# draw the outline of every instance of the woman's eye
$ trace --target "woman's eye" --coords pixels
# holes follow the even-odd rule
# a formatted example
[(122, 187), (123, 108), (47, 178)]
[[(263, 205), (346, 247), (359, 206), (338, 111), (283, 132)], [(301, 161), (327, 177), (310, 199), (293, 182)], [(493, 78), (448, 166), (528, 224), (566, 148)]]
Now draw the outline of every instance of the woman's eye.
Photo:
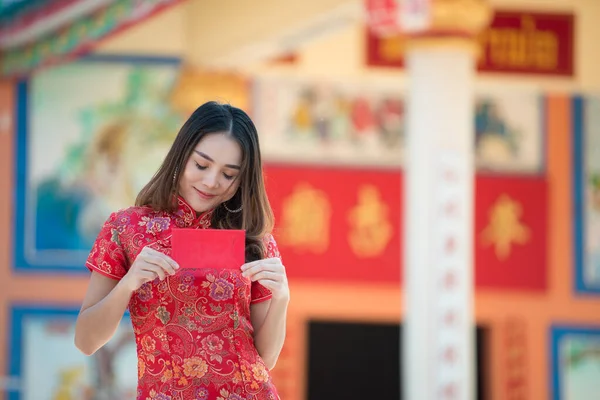
[(195, 164), (198, 169), (201, 170), (205, 170), (207, 167), (199, 165), (197, 162)]
[(226, 179), (229, 180), (231, 180), (235, 177), (227, 174), (223, 174)]

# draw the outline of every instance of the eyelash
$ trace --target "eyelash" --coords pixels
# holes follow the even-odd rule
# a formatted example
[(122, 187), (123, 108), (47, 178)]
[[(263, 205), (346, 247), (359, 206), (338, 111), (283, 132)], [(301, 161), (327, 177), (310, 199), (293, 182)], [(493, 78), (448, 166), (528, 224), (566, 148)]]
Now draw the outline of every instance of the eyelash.
[[(200, 170), (206, 170), (207, 167), (199, 165), (196, 161), (195, 163), (196, 167)], [(228, 175), (224, 173), (223, 172), (223, 176), (228, 180), (232, 180), (235, 178), (232, 176)]]

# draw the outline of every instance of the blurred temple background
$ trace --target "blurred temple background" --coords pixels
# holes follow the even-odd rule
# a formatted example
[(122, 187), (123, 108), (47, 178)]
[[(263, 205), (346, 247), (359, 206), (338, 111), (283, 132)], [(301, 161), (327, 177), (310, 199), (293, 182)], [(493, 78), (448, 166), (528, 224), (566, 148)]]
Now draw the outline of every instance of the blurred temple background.
[[(282, 400), (359, 399), (404, 399), (408, 365), (400, 338), (406, 333), (404, 292), (406, 176), (409, 94), (420, 95), (420, 86), (412, 84), (405, 55), (413, 40), (399, 30), (394, 1), (332, 0), (0, 0), (0, 400), (135, 400), (137, 377), (135, 343), (127, 317), (112, 341), (92, 357), (83, 356), (73, 345), (74, 323), (90, 276), (83, 264), (101, 224), (112, 210), (132, 205), (138, 191), (155, 172), (185, 118), (205, 100), (220, 100), (249, 111), (259, 130), (269, 196), (276, 215), (276, 236), (289, 277), (291, 293), (286, 343), (273, 375)], [(472, 207), (473, 331), (474, 400), (591, 400), (600, 398), (600, 53), (600, 0), (488, 0), (491, 18), (473, 39), (477, 49), (471, 116), (474, 183)], [(422, 9), (425, 16), (441, 18), (449, 12), (458, 27), (476, 0), (405, 0)], [(442, 110), (432, 100), (430, 112), (419, 102), (419, 115), (435, 121)], [(442, 28), (428, 39), (461, 37), (460, 32)], [(438, 65), (449, 84), (457, 78), (446, 65)], [(448, 388), (438, 399), (467, 399)], [(456, 356), (451, 348), (440, 361), (452, 366)], [(448, 326), (465, 310), (445, 315)], [(455, 283), (449, 275), (444, 287), (451, 289)]]

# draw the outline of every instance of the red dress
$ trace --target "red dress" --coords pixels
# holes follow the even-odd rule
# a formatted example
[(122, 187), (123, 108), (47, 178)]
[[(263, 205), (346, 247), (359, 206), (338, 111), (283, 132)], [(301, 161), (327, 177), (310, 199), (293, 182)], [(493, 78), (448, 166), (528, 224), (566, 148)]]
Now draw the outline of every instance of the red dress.
[[(270, 299), (272, 294), (265, 287), (242, 276), (241, 271), (204, 269), (201, 273), (182, 270), (162, 281), (158, 279), (143, 285), (133, 294), (128, 306), (136, 339), (138, 359), (138, 400), (274, 400), (279, 399), (268, 370), (256, 350), (253, 340), (253, 328), (250, 321), (250, 305)], [(171, 226), (204, 229), (210, 226), (211, 212), (205, 213), (197, 217), (195, 211), (180, 197), (177, 213), (157, 212), (147, 207), (133, 207), (113, 213), (104, 224), (92, 249), (86, 264), (89, 269), (111, 278), (119, 280), (124, 276), (140, 251), (147, 245), (170, 256), (171, 248)], [(279, 253), (274, 239), (270, 235), (267, 239), (267, 257), (278, 257)]]

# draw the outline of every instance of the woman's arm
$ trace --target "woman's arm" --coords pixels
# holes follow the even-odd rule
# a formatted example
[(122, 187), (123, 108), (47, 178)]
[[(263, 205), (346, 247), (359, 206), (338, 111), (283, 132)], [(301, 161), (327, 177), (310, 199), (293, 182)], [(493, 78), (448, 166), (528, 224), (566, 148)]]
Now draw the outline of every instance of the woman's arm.
[(251, 320), (254, 330), (254, 340), (257, 351), (269, 369), (274, 368), (284, 343), (286, 331), (286, 322), (287, 312), (290, 296), (285, 268), (278, 256), (245, 264), (242, 268), (243, 275), (250, 278), (252, 282), (257, 282), (270, 291), (272, 295), (271, 299), (252, 305), (250, 310), (251, 314)]
[(256, 349), (268, 368), (273, 369), (276, 364), (284, 343), (286, 334), (286, 321), (289, 298), (287, 299), (273, 299), (261, 302), (251, 306), (251, 321), (254, 328), (254, 340)]
[(75, 328), (75, 346), (86, 355), (93, 354), (110, 340), (116, 331), (133, 293), (143, 284), (157, 279), (164, 280), (167, 275), (173, 275), (179, 267), (176, 262), (169, 257), (146, 246), (140, 253), (125, 275), (119, 280), (109, 278), (93, 270), (90, 281)]
[(86, 294), (75, 326), (75, 346), (86, 355), (92, 355), (109, 341), (115, 333), (127, 307), (132, 294), (121, 282), (93, 271), (90, 280)]

